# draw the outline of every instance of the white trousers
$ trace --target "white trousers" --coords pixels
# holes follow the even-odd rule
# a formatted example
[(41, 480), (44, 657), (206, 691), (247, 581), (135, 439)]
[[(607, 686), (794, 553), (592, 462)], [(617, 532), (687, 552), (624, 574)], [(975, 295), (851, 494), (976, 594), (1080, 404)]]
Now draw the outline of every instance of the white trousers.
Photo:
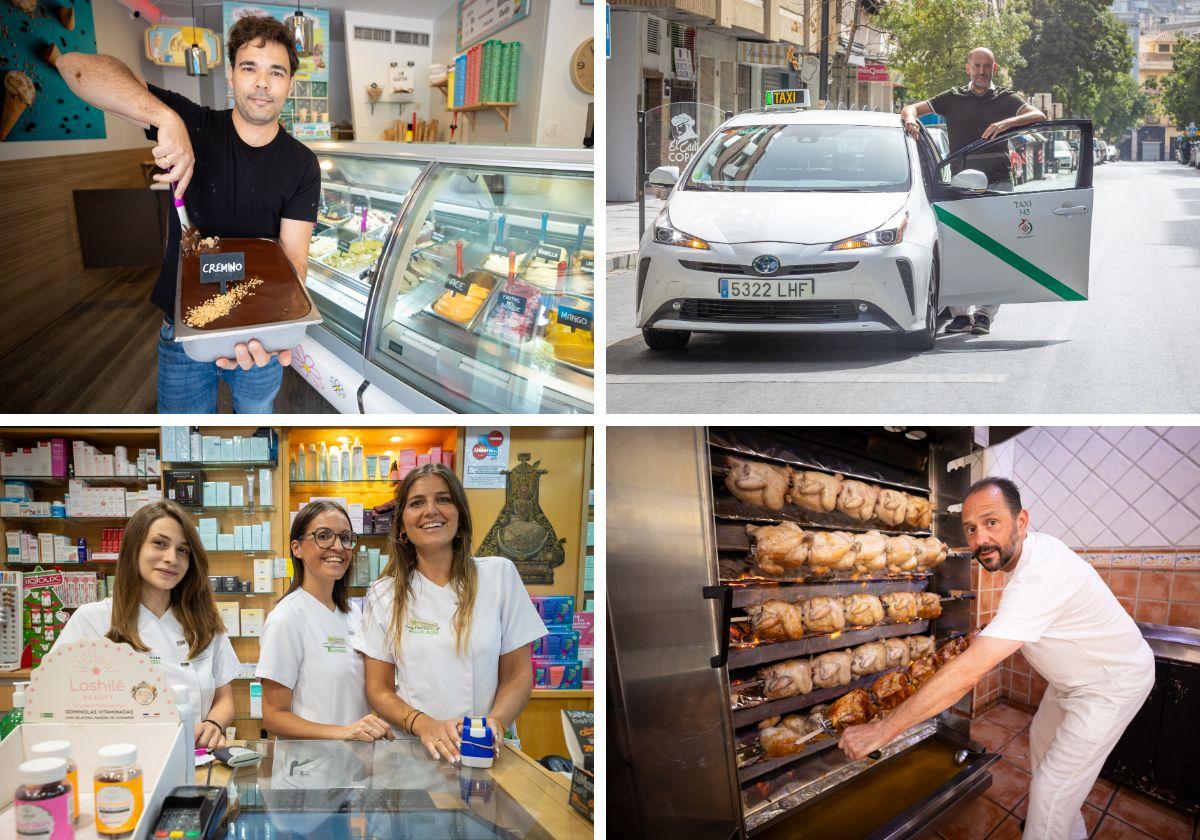
[(1030, 726), (1030, 758), (1032, 778), (1023, 840), (1086, 840), (1087, 832), (1082, 813), (1082, 807), (1096, 780), (1105, 760), (1132, 719), (1140, 709), (1153, 686), (1152, 670), (1149, 681), (1131, 692), (1109, 696), (1092, 693), (1068, 695), (1051, 688), (1047, 690)]

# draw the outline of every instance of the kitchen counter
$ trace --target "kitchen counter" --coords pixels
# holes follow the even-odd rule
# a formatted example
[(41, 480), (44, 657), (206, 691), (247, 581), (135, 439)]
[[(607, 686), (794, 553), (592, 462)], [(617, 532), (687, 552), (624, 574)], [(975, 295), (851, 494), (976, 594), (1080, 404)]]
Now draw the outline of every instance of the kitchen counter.
[(323, 741), (246, 741), (242, 745), (265, 756), (259, 766), (232, 770), (214, 762), (210, 780), (208, 767), (197, 768), (197, 784), (225, 784), (236, 803), (230, 819), (228, 836), (244, 840), (267, 840), (288, 831), (302, 835), (336, 838), (403, 837), (475, 838), (593, 838), (593, 826), (568, 806), (569, 780), (549, 771), (521, 752), (505, 746), (490, 770), (480, 770), (432, 762), (418, 741), (410, 737), (374, 743)]
[(1139, 628), (1156, 657), (1195, 664), (1200, 664), (1200, 630), (1183, 627), (1136, 622)]

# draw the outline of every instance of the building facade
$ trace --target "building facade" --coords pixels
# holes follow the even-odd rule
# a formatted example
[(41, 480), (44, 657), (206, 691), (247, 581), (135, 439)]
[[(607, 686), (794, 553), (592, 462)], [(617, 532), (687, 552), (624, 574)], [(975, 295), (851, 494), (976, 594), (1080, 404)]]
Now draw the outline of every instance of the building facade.
[[(829, 99), (850, 107), (893, 111), (892, 78), (887, 69), (887, 40), (869, 20), (875, 4), (865, 0), (619, 0), (610, 4), (612, 53), (607, 65), (607, 201), (631, 201), (637, 196), (637, 113), (676, 103), (696, 103), (694, 110), (713, 115), (733, 114), (762, 105), (766, 91), (789, 88), (808, 88), (811, 102), (819, 107), (821, 96), (820, 72), (823, 34), (828, 32), (826, 56), (830, 70)], [(860, 75), (879, 81), (859, 81)]]

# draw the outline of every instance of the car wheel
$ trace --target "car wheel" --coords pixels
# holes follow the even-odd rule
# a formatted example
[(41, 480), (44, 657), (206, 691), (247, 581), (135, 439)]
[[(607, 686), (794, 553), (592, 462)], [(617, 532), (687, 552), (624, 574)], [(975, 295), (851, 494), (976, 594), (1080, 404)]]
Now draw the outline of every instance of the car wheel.
[(660, 330), (652, 328), (642, 328), (643, 340), (650, 349), (658, 351), (675, 351), (684, 349), (689, 341), (691, 333), (687, 331), (673, 330)]
[(933, 349), (939, 324), (939, 310), (938, 303), (940, 280), (940, 269), (938, 256), (935, 252), (931, 266), (926, 307), (925, 322), (924, 328), (916, 331), (903, 333), (896, 338), (901, 349), (918, 352), (924, 352)]

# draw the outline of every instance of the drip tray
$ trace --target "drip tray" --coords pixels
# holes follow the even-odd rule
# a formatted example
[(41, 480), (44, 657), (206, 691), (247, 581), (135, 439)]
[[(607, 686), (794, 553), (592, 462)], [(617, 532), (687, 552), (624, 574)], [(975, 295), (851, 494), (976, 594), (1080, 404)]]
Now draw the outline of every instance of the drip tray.
[(986, 769), (999, 759), (998, 753), (970, 754), (962, 767), (955, 764), (954, 755), (964, 745), (944, 730), (899, 754), (878, 763), (819, 798), (752, 831), (755, 840), (795, 840), (835, 838), (867, 838), (871, 840), (886, 840), (912, 836), (930, 825), (950, 809), (975, 797), (991, 786), (991, 776)]

